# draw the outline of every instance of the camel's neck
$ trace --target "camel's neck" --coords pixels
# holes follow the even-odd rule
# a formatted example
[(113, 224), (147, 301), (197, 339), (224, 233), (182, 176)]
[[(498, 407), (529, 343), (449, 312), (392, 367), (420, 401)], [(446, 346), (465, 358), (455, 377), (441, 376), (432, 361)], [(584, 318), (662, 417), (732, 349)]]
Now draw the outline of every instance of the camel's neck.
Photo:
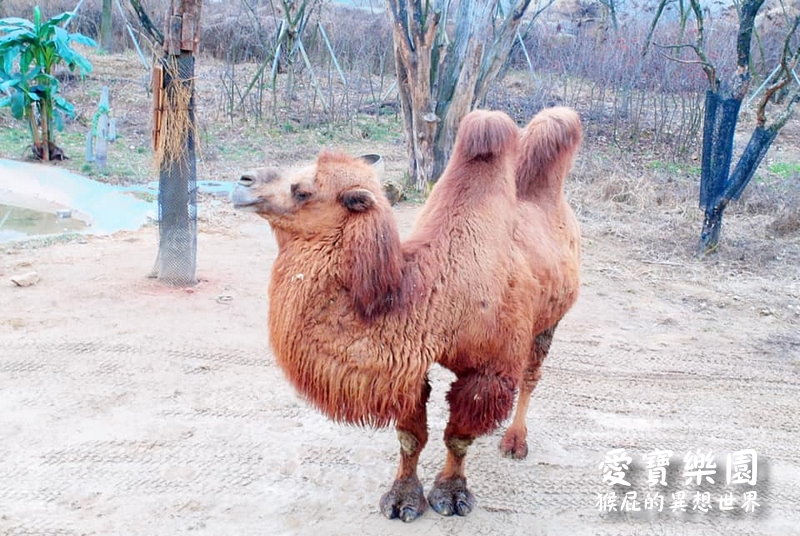
[[(275, 232), (280, 251), (273, 270), (273, 286), (277, 292), (289, 293), (288, 289), (294, 289), (290, 296), (284, 297), (293, 301), (318, 300), (320, 296), (331, 294), (348, 297), (353, 310), (365, 320), (375, 320), (387, 314), (397, 314), (412, 306), (424, 282), (415, 258), (404, 255), (393, 213), (387, 202), (386, 207), (378, 206), (370, 213), (353, 215), (343, 226), (327, 236), (297, 238), (279, 231)], [(296, 293), (299, 281), (303, 282), (302, 288), (311, 290)]]
[[(402, 309), (395, 301), (386, 302), (387, 296), (394, 298), (398, 293), (386, 293), (382, 289), (399, 289), (402, 283), (403, 269), (396, 229), (378, 223), (362, 221), (359, 229), (344, 229), (340, 239), (318, 242), (284, 241), (273, 269), (270, 291), (270, 337), (277, 360), (297, 389), (332, 419), (361, 424), (383, 425), (405, 414), (417, 404), (427, 370), (432, 362), (432, 350), (420, 348), (422, 335), (415, 330), (428, 328), (419, 324), (419, 316), (413, 308)], [(364, 241), (366, 230), (375, 242)], [(357, 300), (376, 300), (361, 303)], [(349, 237), (348, 231), (357, 231)], [(398, 273), (396, 282), (392, 275)]]

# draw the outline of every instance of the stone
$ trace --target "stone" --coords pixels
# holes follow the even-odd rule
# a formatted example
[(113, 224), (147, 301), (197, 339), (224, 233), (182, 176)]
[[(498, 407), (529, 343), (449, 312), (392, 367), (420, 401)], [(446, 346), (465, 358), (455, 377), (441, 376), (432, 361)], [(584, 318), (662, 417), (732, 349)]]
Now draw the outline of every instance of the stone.
[(11, 282), (20, 287), (29, 287), (34, 285), (39, 282), (40, 278), (37, 272), (33, 271), (32, 271), (10, 277)]

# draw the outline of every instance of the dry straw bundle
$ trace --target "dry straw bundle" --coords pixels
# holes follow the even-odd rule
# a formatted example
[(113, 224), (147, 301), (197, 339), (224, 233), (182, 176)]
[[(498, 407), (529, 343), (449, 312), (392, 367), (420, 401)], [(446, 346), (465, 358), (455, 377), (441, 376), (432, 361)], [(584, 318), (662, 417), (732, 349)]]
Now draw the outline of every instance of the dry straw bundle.
[(176, 58), (171, 56), (164, 59), (162, 64), (155, 66), (152, 79), (154, 92), (153, 135), (154, 165), (159, 170), (164, 162), (181, 162), (188, 157), (186, 140), (190, 137), (194, 138), (196, 126), (192, 118), (194, 79), (185, 79), (180, 76)]

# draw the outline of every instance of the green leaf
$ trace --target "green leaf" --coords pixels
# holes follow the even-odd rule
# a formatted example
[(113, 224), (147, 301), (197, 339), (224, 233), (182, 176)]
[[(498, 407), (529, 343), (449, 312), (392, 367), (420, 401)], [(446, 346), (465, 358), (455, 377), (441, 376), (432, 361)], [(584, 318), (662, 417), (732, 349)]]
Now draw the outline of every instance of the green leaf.
[(15, 87), (19, 84), (20, 80), (18, 79), (10, 79), (0, 83), (0, 92), (9, 93), (11, 89)]
[(33, 22), (18, 18), (0, 19), (0, 106), (10, 108), (13, 116), (20, 119), (36, 114), (48, 119), (55, 128), (62, 129), (64, 116), (75, 116), (75, 106), (59, 94), (60, 81), (52, 75), (54, 67), (64, 62), (71, 70), (79, 69), (82, 74), (91, 72), (92, 66), (88, 59), (72, 48), (74, 44), (96, 47), (96, 41), (79, 33), (70, 33), (60, 25), (70, 18), (70, 13), (66, 12), (44, 21), (41, 10), (37, 5), (33, 10)]
[(93, 68), (92, 64), (84, 57), (75, 53), (75, 63), (79, 68), (82, 72), (82, 74), (87, 74), (92, 72)]
[(32, 30), (34, 26), (29, 20), (17, 17), (7, 17), (9, 18), (0, 19), (0, 30), (5, 31), (9, 28), (27, 28)]
[(59, 110), (55, 109), (53, 114), (53, 118), (56, 128), (58, 131), (62, 131), (64, 126), (63, 119), (63, 114), (58, 111)]
[(67, 31), (59, 27), (55, 27), (53, 43), (57, 52), (62, 58), (66, 59), (72, 52), (69, 46), (69, 35)]
[(12, 114), (15, 119), (21, 119), (24, 117), (25, 105), (25, 101), (24, 96), (22, 92), (18, 92), (10, 97), (11, 101), (10, 106)]
[(69, 36), (70, 40), (83, 45), (96, 48), (98, 45), (96, 41), (85, 35), (78, 33), (70, 33)]
[(20, 55), (19, 63), (21, 72), (26, 73), (30, 70), (30, 66), (33, 60), (33, 55), (29, 49), (25, 49)]
[(37, 65), (36, 67), (35, 67), (25, 75), (28, 78), (32, 79), (44, 74), (43, 68)]
[(54, 99), (54, 103), (57, 108), (61, 110), (69, 116), (74, 118), (75, 109), (74, 105), (66, 100), (66, 99), (60, 96), (56, 96)]
[(65, 22), (71, 18), (74, 12), (67, 11), (55, 16), (48, 20), (47, 23), (54, 26), (59, 25)]
[(0, 40), (0, 48), (14, 47), (22, 44), (36, 41), (36, 35), (27, 29), (15, 29), (5, 34)]
[(4, 75), (9, 74), (13, 71), (13, 63), (15, 57), (18, 53), (16, 49), (7, 49), (3, 55), (2, 60), (0, 67)]

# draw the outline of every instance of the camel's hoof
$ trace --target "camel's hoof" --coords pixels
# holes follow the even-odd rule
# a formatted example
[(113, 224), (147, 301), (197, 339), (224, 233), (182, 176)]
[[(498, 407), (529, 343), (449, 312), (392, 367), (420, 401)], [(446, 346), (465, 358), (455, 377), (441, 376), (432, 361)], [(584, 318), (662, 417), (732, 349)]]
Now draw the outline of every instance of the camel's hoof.
[(462, 516), (466, 516), (473, 510), (475, 503), (475, 499), (472, 493), (466, 488), (466, 478), (441, 479), (437, 479), (428, 497), (428, 501), (432, 508), (438, 513), (444, 516), (451, 516), (455, 514)]
[(380, 501), (380, 507), (383, 514), (389, 519), (399, 518), (404, 522), (409, 522), (413, 521), (422, 515), (427, 507), (427, 502), (424, 495), (422, 486), (417, 477), (415, 476), (410, 478), (401, 480), (395, 480), (391, 488), (387, 493), (383, 495)]
[(501, 441), (499, 449), (500, 448), (501, 454), (506, 457), (518, 460), (521, 460), (527, 457), (528, 453), (528, 446), (525, 433), (519, 433), (509, 429)]

